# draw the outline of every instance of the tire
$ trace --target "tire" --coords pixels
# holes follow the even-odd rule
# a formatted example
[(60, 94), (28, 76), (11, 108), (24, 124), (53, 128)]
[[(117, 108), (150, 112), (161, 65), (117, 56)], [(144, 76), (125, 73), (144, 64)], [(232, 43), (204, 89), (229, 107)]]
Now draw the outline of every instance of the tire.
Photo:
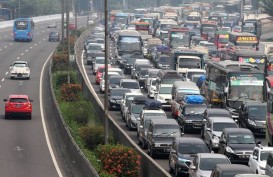
[(28, 80), (31, 78), (29, 77), (25, 78)]
[(13, 78), (15, 77), (10, 77), (11, 80), (15, 79)]
[(148, 147), (150, 148), (149, 153), (150, 157), (155, 158), (155, 155), (152, 148), (151, 147), (151, 146)]
[(8, 115), (5, 114), (4, 119), (8, 119), (9, 118)]
[(142, 145), (142, 149), (146, 150), (147, 148), (147, 143), (143, 142)]

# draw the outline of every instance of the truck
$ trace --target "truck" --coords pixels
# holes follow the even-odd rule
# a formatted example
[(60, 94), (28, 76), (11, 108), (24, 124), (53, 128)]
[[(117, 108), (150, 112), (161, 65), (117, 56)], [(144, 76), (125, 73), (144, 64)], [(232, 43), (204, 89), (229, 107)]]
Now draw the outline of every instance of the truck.
[(272, 55), (273, 51), (273, 42), (259, 42), (259, 51), (260, 51), (266, 54), (270, 54), (271, 53)]
[(216, 33), (215, 31), (214, 43), (217, 48), (217, 49), (222, 48), (224, 48), (229, 41), (229, 32), (227, 31), (217, 31)]
[(181, 74), (186, 74), (187, 70), (190, 69), (204, 69), (206, 57), (207, 55), (201, 52), (191, 49), (180, 49), (178, 50), (173, 50), (171, 53), (171, 57), (173, 60), (174, 70)]
[(209, 40), (211, 36), (212, 37), (213, 37), (218, 28), (217, 23), (214, 21), (205, 21), (203, 22), (202, 22), (200, 30), (201, 34), (201, 37), (206, 40)]

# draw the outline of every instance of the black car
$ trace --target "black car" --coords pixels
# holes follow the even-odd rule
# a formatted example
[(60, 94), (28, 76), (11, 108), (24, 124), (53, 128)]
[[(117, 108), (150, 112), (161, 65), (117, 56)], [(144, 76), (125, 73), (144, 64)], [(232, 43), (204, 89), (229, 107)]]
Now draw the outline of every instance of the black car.
[(156, 59), (156, 66), (158, 69), (162, 69), (165, 70), (170, 69), (171, 64), (172, 65), (171, 61), (172, 61), (170, 56), (165, 54), (161, 55)]
[(155, 155), (169, 155), (170, 151), (170, 148), (173, 141), (176, 137), (181, 137), (181, 133), (180, 128), (175, 119), (151, 119), (147, 135), (147, 141), (148, 153), (151, 157), (155, 157)]
[(49, 34), (49, 39), (47, 39), (51, 42), (52, 41), (58, 41), (56, 42), (60, 41), (60, 36), (59, 32), (51, 31)]
[(91, 65), (91, 69), (93, 70), (93, 65), (96, 58), (97, 57), (104, 57), (105, 55), (105, 53), (100, 51), (99, 51), (95, 53), (91, 56), (91, 55), (87, 57), (87, 65)]
[(223, 131), (219, 141), (219, 148), (218, 153), (226, 155), (230, 160), (233, 163), (248, 163), (250, 155), (252, 154), (253, 150), (256, 145), (254, 136), (252, 132), (248, 129), (242, 128), (227, 128), (223, 130)]
[(239, 123), (240, 127), (247, 128), (251, 130), (254, 134), (261, 135), (265, 135), (266, 125), (267, 108), (267, 104), (266, 102), (252, 101), (245, 101), (241, 106), (239, 112)]
[(253, 174), (252, 170), (247, 166), (246, 165), (234, 164), (217, 164), (213, 170), (212, 169), (211, 177), (233, 177), (237, 175), (238, 174)]
[(108, 102), (109, 110), (111, 110), (112, 108), (119, 109), (120, 109), (121, 100), (123, 96), (124, 93), (131, 93), (130, 89), (122, 88), (114, 88), (116, 89), (112, 89), (109, 94), (109, 104)]
[(121, 79), (126, 79), (126, 77), (124, 76), (111, 76), (109, 79), (109, 84), (108, 82), (109, 86), (109, 93), (112, 89), (116, 88), (119, 88), (119, 84)]
[(180, 174), (188, 174), (188, 171), (191, 164), (194, 158), (197, 153), (210, 153), (210, 152), (206, 144), (202, 139), (194, 137), (180, 137), (175, 139), (172, 143), (169, 156), (169, 171), (174, 172), (176, 177), (180, 176)]
[(188, 103), (183, 100), (181, 103), (179, 110), (180, 115), (179, 113), (177, 120), (178, 122), (181, 127), (183, 133), (185, 133), (190, 130), (201, 130), (203, 123), (203, 115), (206, 109), (207, 109), (207, 105), (205, 103), (197, 104)]

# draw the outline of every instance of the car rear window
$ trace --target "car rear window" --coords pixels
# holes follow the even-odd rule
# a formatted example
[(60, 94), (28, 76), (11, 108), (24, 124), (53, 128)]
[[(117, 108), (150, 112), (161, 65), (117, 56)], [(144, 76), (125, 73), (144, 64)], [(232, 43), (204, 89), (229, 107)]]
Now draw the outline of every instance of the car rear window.
[(14, 102), (18, 103), (19, 102), (20, 103), (24, 103), (29, 101), (25, 98), (10, 98), (9, 102)]

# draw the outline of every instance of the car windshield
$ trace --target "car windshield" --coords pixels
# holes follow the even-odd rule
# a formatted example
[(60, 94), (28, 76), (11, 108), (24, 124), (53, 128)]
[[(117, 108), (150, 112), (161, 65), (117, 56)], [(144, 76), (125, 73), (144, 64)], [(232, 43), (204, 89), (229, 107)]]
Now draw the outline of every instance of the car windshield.
[(135, 89), (139, 89), (139, 84), (136, 82), (122, 82), (121, 85), (122, 88)]
[(89, 45), (88, 48), (88, 50), (97, 50), (101, 51), (102, 49), (100, 45)]
[(270, 151), (261, 151), (260, 154), (260, 161), (267, 161), (268, 155), (272, 152)]
[(204, 171), (212, 171), (217, 164), (230, 164), (230, 163), (227, 158), (201, 158), (200, 160), (200, 164), (199, 168)]
[(174, 136), (179, 136), (180, 134), (180, 129), (178, 125), (173, 125), (163, 124), (165, 125), (159, 124), (161, 125), (155, 125), (154, 132), (155, 135), (165, 135), (172, 134)]
[(18, 103), (25, 103), (29, 101), (25, 98), (11, 98), (10, 97), (9, 102)]
[(136, 104), (132, 106), (132, 113), (135, 114), (140, 114), (140, 113), (142, 110), (144, 106), (143, 104)]
[(161, 87), (159, 91), (159, 94), (171, 94), (172, 88), (173, 87)]
[(97, 39), (96, 42), (100, 44), (104, 44), (106, 42), (102, 39)]
[(189, 114), (187, 115), (194, 114), (203, 114), (207, 108), (207, 106), (205, 105), (195, 104), (197, 105), (191, 104), (193, 105), (189, 105), (185, 107), (185, 114)]
[(123, 96), (124, 93), (128, 93), (131, 91), (127, 90), (112, 90), (111, 92), (111, 96)]
[(142, 76), (148, 76), (148, 70), (146, 69), (142, 70), (140, 72), (141, 77)]
[(130, 64), (131, 65), (135, 63), (136, 59), (137, 58), (128, 58), (127, 60), (127, 64)]
[(170, 61), (170, 57), (160, 57), (159, 59), (159, 63), (163, 64), (168, 63), (169, 65)]
[(103, 59), (96, 59), (95, 63), (98, 64), (104, 64), (105, 62), (105, 60)]
[(14, 65), (12, 66), (17, 67), (27, 67), (27, 64), (23, 63), (14, 63)]
[(248, 108), (248, 115), (250, 119), (261, 120), (261, 121), (264, 120), (264, 122), (266, 117), (267, 111), (267, 106), (265, 105), (254, 105), (256, 106), (252, 106)]
[(149, 74), (149, 76), (147, 77), (152, 78), (156, 78), (159, 71), (150, 71)]
[(236, 123), (234, 122), (235, 123), (223, 122), (216, 122), (214, 123), (213, 124), (213, 129), (214, 131), (218, 131), (222, 132), (224, 128), (237, 128), (238, 127)]
[(228, 143), (233, 144), (255, 144), (255, 140), (253, 135), (251, 134), (238, 134), (232, 133), (234, 134), (230, 134), (228, 138)]
[(209, 153), (209, 150), (205, 144), (192, 144), (180, 143), (178, 146), (178, 153), (181, 154), (190, 154), (205, 153)]
[(111, 77), (109, 80), (109, 84), (119, 84), (121, 79), (123, 79), (123, 77)]

